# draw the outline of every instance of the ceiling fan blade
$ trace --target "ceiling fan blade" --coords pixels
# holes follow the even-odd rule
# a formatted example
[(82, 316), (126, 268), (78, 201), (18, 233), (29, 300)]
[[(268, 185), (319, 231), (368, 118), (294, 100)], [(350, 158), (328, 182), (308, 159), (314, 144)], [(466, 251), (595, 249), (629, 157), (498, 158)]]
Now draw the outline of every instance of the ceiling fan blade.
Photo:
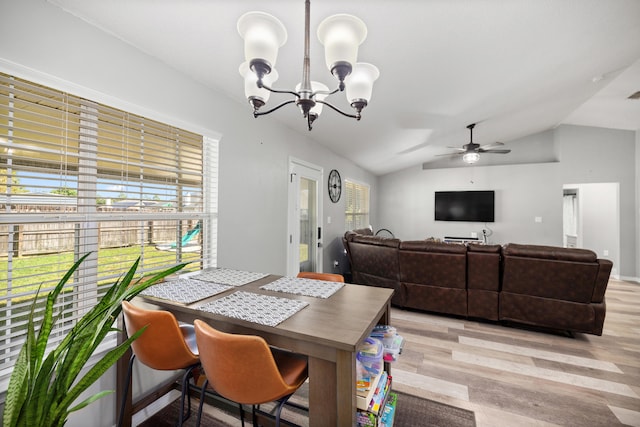
[(509, 149), (495, 149), (489, 150), (479, 149), (478, 152), (481, 153), (485, 153), (492, 154), (490, 153), (497, 154), (506, 154), (511, 152), (511, 150)]
[(493, 143), (484, 145), (479, 148), (486, 150), (489, 149), (491, 149), (494, 147), (497, 147), (504, 146), (504, 143), (500, 142), (495, 142)]
[(466, 152), (464, 151), (460, 151), (458, 152), (448, 153), (438, 154), (434, 155), (437, 157), (446, 156), (455, 156), (462, 155)]

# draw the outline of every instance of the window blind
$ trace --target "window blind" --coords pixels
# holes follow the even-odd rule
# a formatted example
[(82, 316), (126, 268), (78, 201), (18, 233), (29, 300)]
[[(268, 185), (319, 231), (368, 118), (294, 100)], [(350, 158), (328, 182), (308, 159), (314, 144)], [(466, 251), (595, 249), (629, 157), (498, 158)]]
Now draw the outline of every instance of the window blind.
[(51, 336), (60, 339), (113, 282), (140, 257), (139, 274), (167, 268), (181, 262), (190, 262), (185, 271), (197, 270), (215, 264), (216, 251), (218, 146), (216, 140), (12, 76), (0, 73), (0, 375), (10, 370), (23, 342), (29, 309), (40, 286), (40, 301), (81, 255), (92, 253), (69, 283), (56, 310), (60, 310), (63, 318)]
[(345, 183), (346, 203), (345, 212), (345, 222), (346, 230), (350, 230), (364, 228), (368, 227), (370, 223), (369, 218), (370, 207), (369, 194), (369, 186), (348, 180), (346, 180)]

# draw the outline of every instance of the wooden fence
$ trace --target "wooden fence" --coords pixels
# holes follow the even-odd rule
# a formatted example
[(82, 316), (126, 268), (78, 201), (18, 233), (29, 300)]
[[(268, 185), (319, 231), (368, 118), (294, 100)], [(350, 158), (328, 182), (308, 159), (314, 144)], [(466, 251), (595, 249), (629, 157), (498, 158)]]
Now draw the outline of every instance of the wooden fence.
[[(64, 252), (74, 250), (79, 223), (28, 223), (19, 225), (0, 225), (0, 257), (7, 256), (10, 251), (17, 256)], [(138, 221), (119, 221), (98, 223), (98, 238), (100, 248), (122, 247), (144, 244), (155, 244), (172, 242), (176, 241), (176, 221), (153, 220), (155, 221), (145, 221), (143, 225)], [(9, 227), (12, 227), (13, 235), (13, 242), (9, 248)], [(182, 231), (186, 233), (196, 222)]]

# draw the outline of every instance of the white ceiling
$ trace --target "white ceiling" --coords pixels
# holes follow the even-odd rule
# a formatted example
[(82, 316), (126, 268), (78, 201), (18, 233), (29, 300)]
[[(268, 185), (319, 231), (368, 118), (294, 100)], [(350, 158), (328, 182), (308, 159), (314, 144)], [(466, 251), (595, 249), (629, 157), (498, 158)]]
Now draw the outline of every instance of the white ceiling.
[[(515, 151), (515, 140), (565, 123), (633, 130), (640, 130), (640, 100), (626, 98), (640, 89), (640, 0), (312, 0), (311, 5), (311, 77), (332, 87), (336, 84), (324, 65), (323, 50), (314, 33), (321, 19), (336, 13), (353, 13), (368, 25), (368, 37), (360, 48), (359, 61), (373, 63), (381, 70), (370, 105), (364, 110), (361, 122), (343, 117), (326, 108), (310, 135), (314, 140), (377, 175), (432, 161), (435, 155), (450, 152), (449, 146), (459, 147), (470, 141), (466, 125), (477, 122), (473, 141), (484, 145), (500, 140)], [(281, 49), (276, 66), (280, 76), (274, 87), (292, 90), (301, 79), (304, 32), (304, 0), (49, 0), (64, 9), (233, 99), (246, 105), (238, 66), (243, 60), (243, 41), (235, 29), (238, 17), (250, 10), (261, 10), (277, 16), (288, 30), (288, 41)], [(307, 135), (306, 124), (295, 107), (289, 106), (256, 120), (277, 120)], [(350, 109), (341, 93), (326, 99), (345, 110)], [(510, 155), (485, 155), (480, 161), (509, 162)], [(268, 106), (286, 99), (273, 94)]]

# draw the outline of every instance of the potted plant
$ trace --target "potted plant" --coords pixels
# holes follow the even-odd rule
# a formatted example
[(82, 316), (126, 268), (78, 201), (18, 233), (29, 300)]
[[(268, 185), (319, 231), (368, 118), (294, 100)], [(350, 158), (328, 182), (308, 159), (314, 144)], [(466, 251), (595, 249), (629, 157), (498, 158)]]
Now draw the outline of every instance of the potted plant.
[(122, 301), (131, 299), (148, 287), (183, 268), (187, 264), (180, 264), (156, 274), (135, 280), (134, 278), (140, 259), (131, 266), (127, 273), (115, 282), (93, 308), (82, 317), (60, 343), (47, 354), (47, 349), (50, 334), (56, 322), (60, 317), (60, 313), (54, 313), (54, 305), (65, 285), (80, 265), (90, 254), (86, 254), (71, 267), (47, 297), (42, 319), (37, 329), (34, 319), (37, 295), (32, 304), (27, 327), (27, 335), (14, 367), (7, 391), (2, 423), (6, 427), (57, 427), (65, 424), (70, 413), (83, 408), (98, 399), (113, 392), (113, 390), (102, 391), (71, 407), (78, 397), (113, 365), (128, 349), (132, 341), (144, 332), (144, 328), (107, 353), (81, 377), (80, 374), (86, 363), (108, 333), (114, 330), (113, 324), (120, 314)]

